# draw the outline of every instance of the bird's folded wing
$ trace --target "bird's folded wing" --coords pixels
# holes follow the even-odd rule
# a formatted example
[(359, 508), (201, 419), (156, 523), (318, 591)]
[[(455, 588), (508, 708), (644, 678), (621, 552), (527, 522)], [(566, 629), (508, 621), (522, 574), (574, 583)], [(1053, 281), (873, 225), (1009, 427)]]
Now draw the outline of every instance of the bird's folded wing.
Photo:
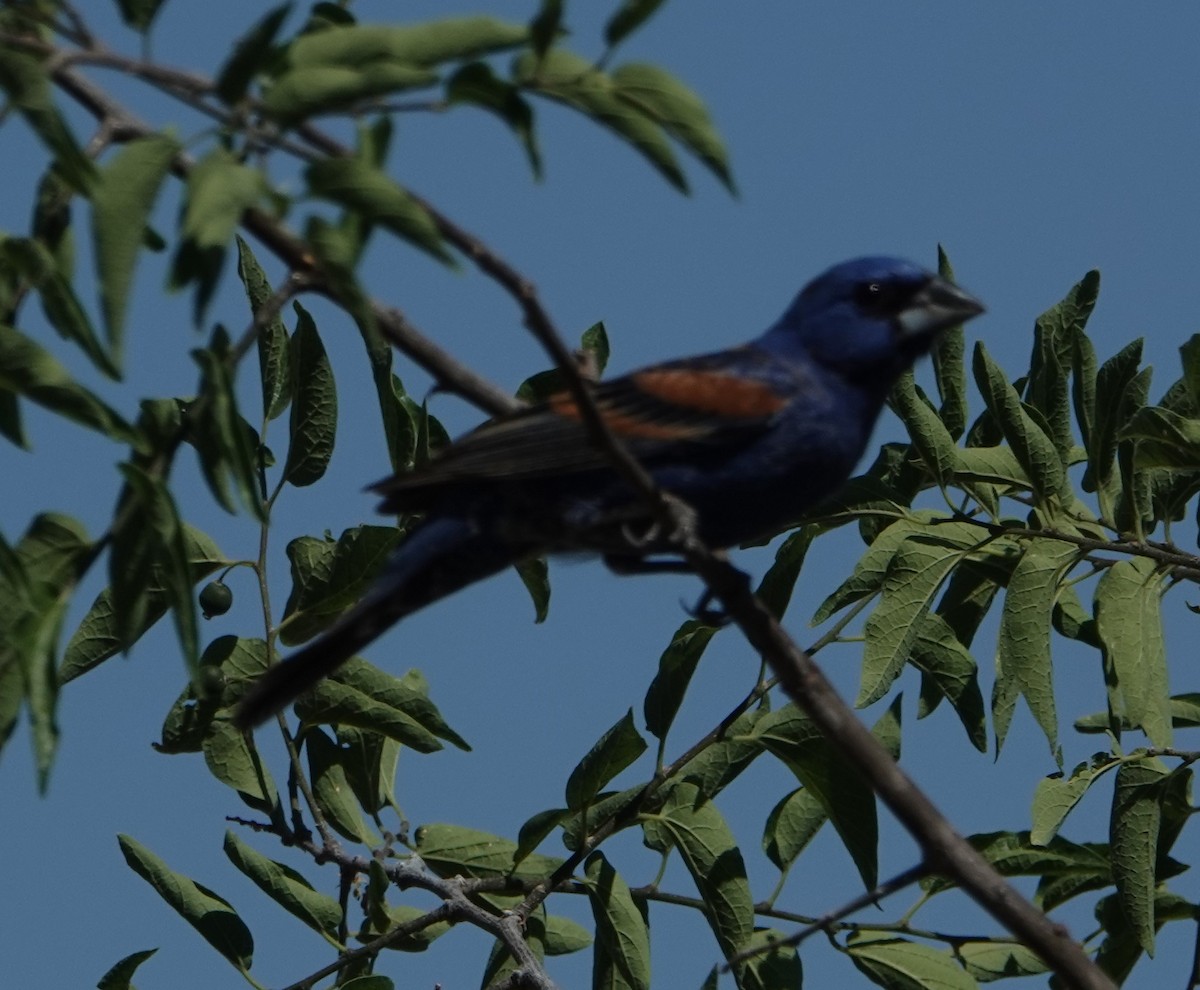
[[(634, 456), (650, 467), (669, 458), (695, 456), (698, 448), (746, 443), (765, 430), (791, 399), (776, 384), (763, 377), (728, 368), (728, 354), (661, 365), (595, 386), (593, 396), (604, 423)], [(537, 405), (489, 423), (466, 435), (418, 471), (389, 478), (371, 487), (385, 498), (380, 510), (389, 513), (425, 509), (450, 489), (558, 475), (573, 475), (607, 467), (607, 456), (590, 441), (575, 401), (564, 391)]]

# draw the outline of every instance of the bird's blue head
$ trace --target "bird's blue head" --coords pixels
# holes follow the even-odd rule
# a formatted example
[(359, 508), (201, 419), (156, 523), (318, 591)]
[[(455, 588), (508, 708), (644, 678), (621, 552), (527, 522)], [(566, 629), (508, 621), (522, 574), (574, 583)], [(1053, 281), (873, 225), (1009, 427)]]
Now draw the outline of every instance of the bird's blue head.
[(939, 276), (905, 260), (884, 256), (859, 258), (836, 265), (806, 285), (762, 343), (783, 355), (804, 354), (853, 384), (888, 388), (911, 363), (930, 349), (938, 333), (983, 312), (983, 307), (976, 299)]

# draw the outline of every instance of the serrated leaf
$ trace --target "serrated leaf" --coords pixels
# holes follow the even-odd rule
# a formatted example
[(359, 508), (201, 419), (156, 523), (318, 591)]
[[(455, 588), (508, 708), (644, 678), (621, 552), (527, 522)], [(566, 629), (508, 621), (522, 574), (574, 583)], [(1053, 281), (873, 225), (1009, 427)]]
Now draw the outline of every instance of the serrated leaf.
[(706, 906), (706, 917), (724, 954), (728, 957), (740, 950), (752, 936), (754, 928), (753, 902), (742, 856), (731, 831), (715, 805), (704, 797), (695, 784), (681, 783), (672, 789), (661, 808), (653, 817), (669, 834)]
[(673, 75), (655, 65), (643, 63), (627, 63), (614, 70), (611, 76), (617, 98), (637, 108), (654, 121), (705, 165), (731, 193), (737, 194), (730, 169), (728, 152), (709, 115), (707, 108), (699, 96)]
[(100, 170), (92, 198), (92, 227), (101, 305), (113, 358), (120, 365), (125, 321), (138, 254), (145, 242), (145, 230), (163, 182), (180, 147), (175, 139), (166, 135), (154, 135), (124, 143), (111, 160)]
[(150, 590), (146, 578), (155, 568), (161, 576), (162, 594), (170, 608), (185, 661), (190, 672), (197, 670), (199, 659), (199, 632), (189, 564), (189, 551), (175, 501), (162, 479), (129, 462), (117, 466), (126, 482), (116, 514), (123, 523), (114, 529), (109, 570), (114, 615), (118, 622), (117, 633), (123, 642), (133, 642), (146, 626), (150, 605)]
[(305, 177), (314, 196), (332, 201), (383, 226), (405, 240), (446, 264), (454, 265), (454, 257), (447, 249), (437, 225), (425, 206), (385, 173), (361, 157), (320, 158), (306, 169)]
[(566, 803), (569, 810), (578, 811), (589, 805), (604, 786), (636, 760), (646, 750), (646, 744), (636, 729), (631, 709), (601, 736), (570, 774), (565, 791)]
[(1053, 441), (1022, 404), (1016, 389), (1009, 382), (1003, 371), (992, 360), (981, 342), (977, 342), (973, 365), (977, 384), (983, 397), (1019, 462), (1032, 483), (1035, 493), (1042, 499), (1070, 500), (1072, 491), (1063, 460)]
[(223, 850), (236, 868), (248, 877), (268, 896), (304, 924), (336, 943), (338, 927), (343, 914), (336, 900), (315, 890), (304, 877), (287, 865), (269, 859), (238, 838), (232, 831), (226, 831)]
[(816, 796), (806, 788), (798, 788), (779, 801), (769, 814), (764, 829), (762, 844), (764, 852), (774, 865), (783, 872), (788, 869), (829, 818), (824, 807)]
[[(982, 695), (978, 681), (978, 668), (971, 653), (960, 641), (946, 620), (940, 614), (928, 614), (920, 621), (920, 627), (911, 647), (910, 662), (923, 673), (923, 683), (932, 684), (941, 695), (949, 700), (963, 725), (973, 746), (982, 753), (987, 747), (986, 724)], [(918, 717), (923, 717), (930, 709), (923, 704)]]
[(346, 530), (337, 539), (302, 536), (290, 542), (286, 549), (291, 567), (292, 590), (284, 609), (284, 617), (280, 627), (280, 642), (289, 646), (305, 642), (330, 625), (348, 608), (356, 603), (387, 563), (405, 534), (393, 526), (361, 526)]
[(641, 153), (666, 180), (681, 192), (687, 192), (687, 183), (660, 124), (643, 110), (620, 98), (612, 78), (578, 55), (552, 48), (540, 58), (531, 52), (518, 56), (512, 74), (519, 85), (571, 107), (611, 130)]
[(204, 736), (201, 747), (207, 767), (214, 777), (234, 789), (249, 806), (282, 821), (282, 811), (277, 790), (269, 772), (256, 750), (248, 743), (246, 735), (231, 722), (221, 719), (213, 722)]
[(943, 582), (956, 565), (979, 543), (980, 530), (971, 524), (954, 522), (929, 527), (923, 532), (918, 531), (899, 546), (889, 563), (882, 587), (882, 598), (865, 623), (866, 636), (859, 693), (855, 702), (856, 707), (865, 707), (884, 696), (911, 655), (913, 644)]
[(1154, 896), (1156, 884), (1155, 869), (1159, 832), (1162, 817), (1160, 785), (1168, 773), (1160, 760), (1147, 758), (1122, 764), (1117, 770), (1110, 823), (1110, 841), (1113, 877), (1119, 898), (1139, 943), (1152, 956), (1154, 952), (1155, 936)]
[(139, 438), (129, 423), (91, 391), (78, 384), (49, 352), (14, 328), (0, 324), (0, 387), (25, 398), (67, 419), (97, 431), (120, 443), (137, 444)]
[(470, 747), (446, 722), (428, 695), (428, 684), (418, 671), (411, 670), (399, 679), (358, 658), (354, 658), (342, 665), (338, 670), (300, 698), (296, 704), (297, 713), (302, 720), (312, 723), (333, 723), (373, 730), (404, 744), (419, 752), (433, 752), (442, 748), (439, 738), (469, 752)]
[(996, 660), (996, 680), (993, 687), (992, 708), (998, 750), (1003, 746), (1018, 697), (1024, 697), (1033, 715), (1045, 734), (1052, 753), (1058, 758), (1057, 718), (1054, 693), (1050, 638), (1053, 608), (1059, 582), (1078, 556), (1078, 549), (1068, 543), (1046, 539), (1035, 539), (1030, 542), (1012, 574), (1002, 610)]
[(513, 869), (514, 854), (517, 846), (509, 840), (478, 830), (447, 824), (436, 823), (421, 826), (414, 833), (416, 850), (426, 864), (440, 876), (496, 877), (510, 875), (520, 880), (540, 880), (552, 874), (564, 861), (559, 858), (535, 854), (525, 857), (517, 868)]
[[(290, 341), (280, 313), (276, 311), (269, 319), (260, 323), (256, 340), (263, 402), (264, 419), (274, 419), (287, 408), (294, 388), (290, 355)], [(255, 320), (273, 297), (273, 290), (261, 266), (247, 243), (239, 235), (236, 239), (238, 251), (238, 274), (244, 286)]]
[(294, 383), (294, 393), (289, 422), (289, 446), (283, 476), (290, 484), (299, 487), (311, 485), (323, 476), (333, 452), (337, 425), (337, 395), (331, 366), (314, 321), (298, 302), (293, 304), (297, 315), (297, 327), (291, 341), (291, 377)]
[(716, 629), (693, 619), (685, 621), (675, 633), (670, 644), (660, 657), (658, 670), (646, 694), (643, 713), (648, 731), (658, 739), (664, 739), (677, 714), (688, 686), (702, 656)]
[(1172, 735), (1168, 675), (1162, 616), (1163, 577), (1152, 560), (1142, 557), (1129, 557), (1106, 569), (1096, 588), (1094, 600), (1097, 630), (1104, 649), (1106, 670), (1111, 672), (1110, 691), (1115, 691), (1121, 705), (1116, 714), (1125, 718), (1132, 727), (1142, 729), (1155, 747), (1170, 747)]
[(1058, 776), (1042, 778), (1035, 791), (1031, 813), (1032, 827), (1029, 840), (1035, 845), (1045, 845), (1056, 836), (1063, 822), (1097, 779), (1117, 765), (1115, 761), (1108, 761), (1098, 764), (1082, 763), (1076, 766), (1069, 777)]
[(754, 738), (788, 766), (810, 793), (820, 801), (856, 865), (867, 889), (873, 888), (877, 881), (878, 820), (874, 793), (857, 769), (828, 742), (810, 719), (792, 703), (761, 718), (754, 728)]
[(957, 963), (950, 952), (907, 940), (870, 935), (851, 938), (847, 944), (847, 951), (854, 965), (873, 982), (886, 988), (936, 988), (940, 990), (979, 990), (975, 979)]
[(239, 413), (233, 378), (228, 335), (219, 325), (214, 331), (209, 348), (193, 350), (192, 355), (201, 370), (200, 397), (190, 408), (186, 438), (196, 449), (204, 477), (215, 499), (228, 512), (235, 513), (240, 502), (257, 520), (265, 522), (264, 494), (260, 490), (258, 453), (260, 444), (258, 434)]
[(163, 860), (128, 835), (118, 835), (119, 845), (128, 865), (146, 881), (178, 913), (202, 935), (212, 946), (241, 972), (246, 973), (251, 965), (254, 945), (250, 931), (227, 901), (188, 877), (171, 870)]
[(650, 947), (648, 927), (624, 880), (600, 852), (594, 852), (584, 863), (584, 882), (596, 925), (596, 938), (623, 979), (623, 985), (635, 990), (647, 990), (650, 986)]
[(889, 403), (903, 421), (915, 449), (936, 484), (943, 487), (948, 484), (959, 463), (958, 452), (953, 438), (938, 414), (917, 387), (911, 370), (901, 375), (889, 396)]
[(304, 731), (303, 741), (313, 791), (318, 807), (328, 823), (345, 838), (375, 847), (380, 844), (379, 838), (366, 823), (348, 780), (342, 761), (343, 752), (336, 742), (317, 727), (311, 726)]

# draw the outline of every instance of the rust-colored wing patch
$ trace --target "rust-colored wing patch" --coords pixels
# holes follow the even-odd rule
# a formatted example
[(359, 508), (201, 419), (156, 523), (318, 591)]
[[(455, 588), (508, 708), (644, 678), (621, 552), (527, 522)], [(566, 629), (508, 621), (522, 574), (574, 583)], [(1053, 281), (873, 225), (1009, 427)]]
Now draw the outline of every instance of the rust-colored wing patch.
[(696, 411), (734, 418), (763, 418), (771, 416), (787, 405), (788, 400), (780, 396), (766, 383), (715, 371), (705, 371), (677, 368), (664, 370), (646, 370), (631, 376), (637, 388), (663, 402)]
[[(602, 420), (615, 436), (659, 440), (689, 439), (703, 432), (694, 427), (646, 419), (630, 412), (600, 403), (598, 407)], [(578, 421), (582, 418), (573, 397), (564, 392), (550, 396), (548, 406), (554, 413)]]

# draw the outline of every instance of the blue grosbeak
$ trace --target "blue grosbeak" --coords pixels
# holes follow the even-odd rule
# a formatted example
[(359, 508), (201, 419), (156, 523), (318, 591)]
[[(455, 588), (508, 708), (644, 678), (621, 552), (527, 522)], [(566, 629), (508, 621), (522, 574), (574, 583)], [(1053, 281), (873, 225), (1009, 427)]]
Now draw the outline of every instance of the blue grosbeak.
[[(942, 278), (900, 259), (870, 256), (839, 264), (807, 285), (777, 322), (753, 343), (716, 353), (659, 364), (593, 387), (594, 402), (608, 428), (642, 464), (660, 488), (681, 498), (695, 510), (699, 536), (712, 548), (729, 547), (780, 531), (844, 484), (860, 458), (889, 391), (899, 375), (929, 349), (939, 332), (983, 312), (979, 302)], [(616, 567), (665, 549), (654, 544), (651, 510), (588, 437), (575, 402), (565, 393), (485, 424), (457, 441), (420, 470), (386, 479), (373, 488), (383, 495), (381, 512), (426, 514), (363, 600), (320, 638), (265, 674), (244, 699), (236, 717), (240, 726), (254, 725), (324, 677), (405, 615), (521, 560), (546, 553), (586, 550), (602, 554)]]

